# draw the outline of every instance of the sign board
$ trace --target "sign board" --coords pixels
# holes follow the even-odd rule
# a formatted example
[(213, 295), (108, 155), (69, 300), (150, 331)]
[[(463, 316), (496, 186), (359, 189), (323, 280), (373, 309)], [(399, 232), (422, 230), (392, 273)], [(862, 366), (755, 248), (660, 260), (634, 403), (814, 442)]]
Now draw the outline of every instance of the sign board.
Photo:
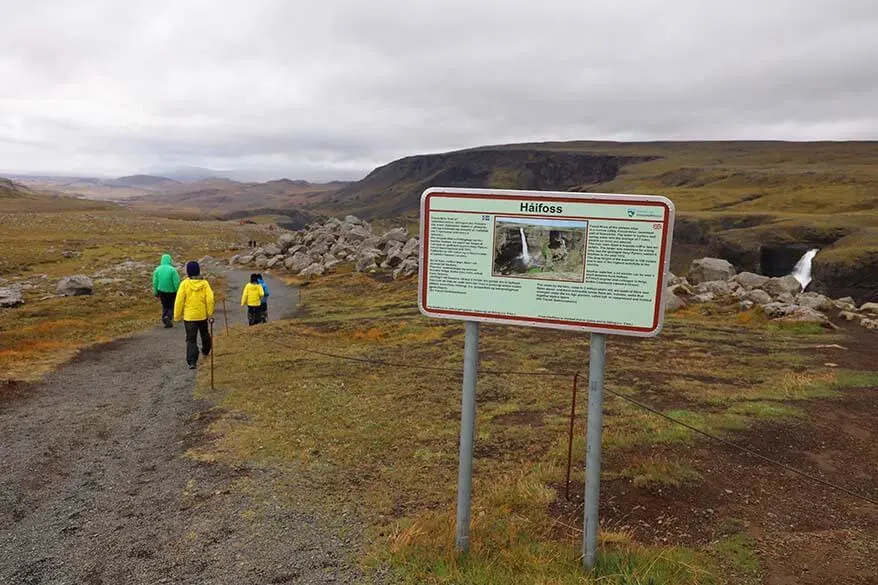
[(623, 335), (654, 336), (661, 330), (664, 316), (664, 298), (674, 220), (674, 205), (667, 197), (588, 193), (430, 188), (421, 197), (421, 253), (419, 275), (419, 308), (427, 316)]

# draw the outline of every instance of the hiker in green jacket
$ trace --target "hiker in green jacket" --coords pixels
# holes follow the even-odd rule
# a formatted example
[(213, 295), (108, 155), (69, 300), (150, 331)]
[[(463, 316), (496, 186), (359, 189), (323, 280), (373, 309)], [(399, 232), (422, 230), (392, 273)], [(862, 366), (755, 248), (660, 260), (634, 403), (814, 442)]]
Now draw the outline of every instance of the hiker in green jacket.
[(180, 284), (180, 278), (176, 269), (172, 264), (172, 260), (170, 254), (164, 254), (161, 259), (160, 265), (154, 270), (153, 277), (153, 294), (161, 300), (162, 308), (162, 318), (165, 328), (169, 328), (173, 327), (173, 314), (177, 291)]

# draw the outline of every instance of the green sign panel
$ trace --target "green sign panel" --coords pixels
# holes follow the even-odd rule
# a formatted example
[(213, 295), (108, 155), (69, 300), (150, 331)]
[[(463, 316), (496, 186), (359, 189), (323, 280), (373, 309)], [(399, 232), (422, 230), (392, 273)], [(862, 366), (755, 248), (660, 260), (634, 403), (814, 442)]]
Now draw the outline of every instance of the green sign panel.
[(657, 335), (663, 323), (663, 302), (674, 220), (674, 204), (665, 197), (611, 194), (431, 188), (421, 198), (421, 249), (419, 307), (428, 316), (641, 336)]

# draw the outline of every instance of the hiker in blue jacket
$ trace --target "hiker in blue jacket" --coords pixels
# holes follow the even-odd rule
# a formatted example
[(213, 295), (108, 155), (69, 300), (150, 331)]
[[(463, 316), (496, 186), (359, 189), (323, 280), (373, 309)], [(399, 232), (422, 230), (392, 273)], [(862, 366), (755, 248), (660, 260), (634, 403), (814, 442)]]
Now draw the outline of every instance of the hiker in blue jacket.
[(261, 274), (257, 274), (258, 284), (263, 288), (264, 294), (262, 298), (262, 302), (259, 313), (259, 318), (257, 322), (266, 323), (267, 321), (267, 299), (269, 296), (269, 289), (263, 278)]

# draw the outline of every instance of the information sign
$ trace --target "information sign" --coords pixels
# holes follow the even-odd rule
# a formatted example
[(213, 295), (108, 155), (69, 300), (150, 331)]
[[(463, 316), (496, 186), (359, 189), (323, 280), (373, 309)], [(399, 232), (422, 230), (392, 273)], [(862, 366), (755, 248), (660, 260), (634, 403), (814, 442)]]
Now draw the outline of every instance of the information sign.
[(556, 328), (623, 335), (655, 336), (663, 325), (663, 307), (674, 218), (674, 204), (665, 197), (617, 194), (433, 188), (423, 193), (421, 201), (421, 253), (419, 291), (419, 308), (427, 316)]

